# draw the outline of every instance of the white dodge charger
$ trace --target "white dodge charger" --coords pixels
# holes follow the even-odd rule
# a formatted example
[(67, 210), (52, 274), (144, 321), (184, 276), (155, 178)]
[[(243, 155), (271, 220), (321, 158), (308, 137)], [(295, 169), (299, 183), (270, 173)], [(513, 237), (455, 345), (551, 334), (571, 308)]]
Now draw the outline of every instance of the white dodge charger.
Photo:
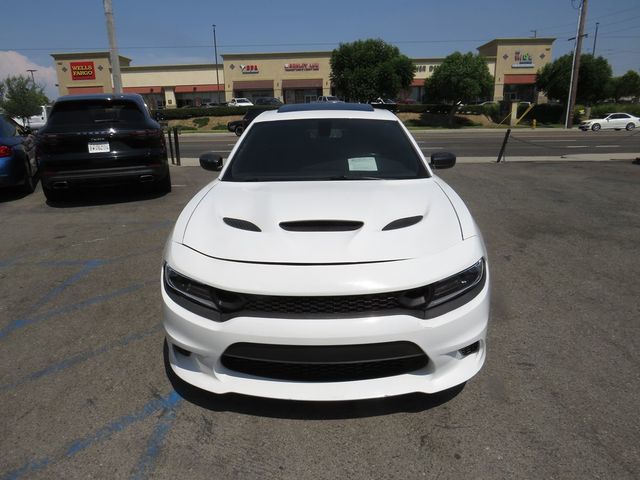
[(434, 393), (462, 384), (476, 374), (484, 364), (489, 313), (489, 274), (486, 251), (480, 231), (460, 197), (431, 170), (455, 165), (455, 156), (447, 153), (433, 154), (429, 165), (414, 139), (394, 114), (364, 104), (316, 104), (286, 105), (258, 116), (242, 135), (222, 168), (222, 157), (210, 152), (199, 159), (203, 168), (222, 172), (191, 200), (180, 215), (166, 245), (162, 275), (163, 319), (171, 368), (183, 380), (206, 391), (298, 400), (339, 400), (373, 398), (416, 392)]

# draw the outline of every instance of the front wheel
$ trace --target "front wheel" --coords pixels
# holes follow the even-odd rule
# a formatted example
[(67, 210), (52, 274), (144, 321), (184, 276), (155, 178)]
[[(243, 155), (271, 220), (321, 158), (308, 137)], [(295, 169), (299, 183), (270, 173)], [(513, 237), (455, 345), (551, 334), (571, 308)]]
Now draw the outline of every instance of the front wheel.
[(625, 128), (626, 128), (627, 131), (630, 131), (634, 129), (635, 128), (635, 124), (633, 123), (628, 123)]
[(244, 130), (245, 129), (241, 126), (237, 126), (234, 131), (235, 133), (238, 137), (241, 136)]
[(593, 124), (591, 128), (593, 131), (597, 131), (601, 129), (601, 125), (597, 123)]

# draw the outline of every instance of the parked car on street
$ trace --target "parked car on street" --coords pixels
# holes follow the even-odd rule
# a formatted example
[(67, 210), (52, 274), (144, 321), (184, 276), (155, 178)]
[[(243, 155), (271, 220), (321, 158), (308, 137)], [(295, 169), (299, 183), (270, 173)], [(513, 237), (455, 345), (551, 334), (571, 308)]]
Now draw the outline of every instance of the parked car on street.
[(144, 184), (161, 193), (172, 191), (164, 134), (159, 124), (152, 119), (142, 97), (137, 94), (95, 94), (91, 95), (74, 95), (61, 97), (55, 102), (47, 125), (39, 132), (37, 154), (40, 165), (43, 191), (48, 200), (59, 200), (75, 188), (85, 186), (132, 184)]
[(316, 103), (345, 103), (341, 100), (336, 96), (319, 96), (316, 101)]
[(47, 105), (41, 105), (38, 109), (37, 113), (25, 119), (18, 117), (14, 117), (13, 120), (20, 125), (25, 127), (29, 127), (34, 132), (38, 130), (43, 127), (46, 123), (48, 118), (51, 107)]
[(254, 100), (254, 105), (259, 106), (279, 106), (283, 105), (283, 102), (282, 102), (278, 99), (274, 97), (259, 97)]
[(227, 123), (227, 127), (230, 132), (234, 132), (237, 136), (241, 136), (244, 131), (247, 127), (258, 115), (267, 110), (268, 109), (262, 108), (252, 108), (245, 113), (244, 117), (240, 120), (232, 121)]
[(180, 215), (166, 245), (161, 277), (164, 326), (170, 367), (180, 379), (207, 391), (299, 400), (352, 400), (422, 392), (431, 393), (455, 387), (473, 377), (484, 364), (490, 299), (487, 255), (480, 231), (460, 197), (445, 182), (434, 175), (433, 169), (453, 167), (456, 159), (452, 153), (435, 152), (428, 164), (415, 140), (395, 114), (366, 104), (291, 104), (261, 114), (249, 125), (223, 167), (223, 157), (211, 151), (199, 157), (202, 168), (221, 172), (190, 201)]
[(611, 129), (620, 130), (625, 129), (629, 131), (637, 127), (640, 127), (640, 118), (626, 113), (613, 113), (607, 115), (602, 118), (590, 119), (580, 123), (579, 128), (584, 131), (590, 130), (597, 131), (601, 129)]
[(7, 187), (18, 187), (27, 193), (32, 193), (37, 183), (38, 169), (35, 152), (35, 140), (30, 128), (21, 126), (7, 115), (0, 115), (0, 189)]
[(368, 103), (370, 103), (374, 108), (382, 108), (394, 112), (394, 113), (398, 111), (398, 106), (397, 102), (391, 99), (384, 99), (379, 97)]
[(230, 102), (228, 102), (227, 106), (232, 107), (244, 107), (253, 106), (252, 102), (246, 98), (232, 98)]

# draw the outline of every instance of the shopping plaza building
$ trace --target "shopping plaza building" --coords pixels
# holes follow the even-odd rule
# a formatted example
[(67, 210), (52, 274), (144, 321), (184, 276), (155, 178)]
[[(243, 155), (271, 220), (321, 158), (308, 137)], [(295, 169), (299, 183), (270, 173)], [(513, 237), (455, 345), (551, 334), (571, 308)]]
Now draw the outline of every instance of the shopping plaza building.
[[(201, 64), (134, 66), (130, 58), (120, 56), (121, 77), (124, 92), (142, 94), (150, 108), (173, 108), (226, 102), (235, 97), (254, 99), (260, 97), (276, 97), (286, 103), (313, 102), (318, 96), (337, 94), (331, 83), (330, 51), (315, 52), (255, 53), (222, 54), (222, 64)], [(488, 68), (494, 79), (493, 100), (518, 100), (540, 102), (545, 100), (535, 89), (536, 72), (552, 60), (552, 44), (555, 38), (498, 38), (478, 47), (479, 54), (486, 59)], [(109, 52), (52, 53), (56, 69), (59, 94), (66, 95), (113, 92)], [(416, 72), (410, 89), (400, 96), (420, 103), (425, 93), (424, 82), (445, 58), (414, 58)]]

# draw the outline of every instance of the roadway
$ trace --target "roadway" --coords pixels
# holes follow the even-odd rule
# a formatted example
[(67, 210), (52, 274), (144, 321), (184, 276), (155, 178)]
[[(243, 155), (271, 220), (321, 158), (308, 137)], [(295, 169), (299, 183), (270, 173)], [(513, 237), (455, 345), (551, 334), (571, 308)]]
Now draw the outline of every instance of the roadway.
[[(601, 154), (640, 154), (640, 131), (614, 131), (584, 132), (577, 130), (547, 129), (532, 130), (528, 129), (517, 129), (512, 132), (506, 151), (507, 157), (569, 157), (579, 155), (583, 161), (590, 155), (597, 156)], [(505, 135), (505, 129), (465, 129), (461, 130), (415, 130), (411, 132), (426, 156), (439, 151), (451, 151), (459, 157), (497, 157)], [(231, 151), (238, 138), (232, 133), (191, 134), (180, 135), (180, 144), (181, 156), (187, 158), (197, 158), (203, 151), (214, 151), (225, 156)]]

